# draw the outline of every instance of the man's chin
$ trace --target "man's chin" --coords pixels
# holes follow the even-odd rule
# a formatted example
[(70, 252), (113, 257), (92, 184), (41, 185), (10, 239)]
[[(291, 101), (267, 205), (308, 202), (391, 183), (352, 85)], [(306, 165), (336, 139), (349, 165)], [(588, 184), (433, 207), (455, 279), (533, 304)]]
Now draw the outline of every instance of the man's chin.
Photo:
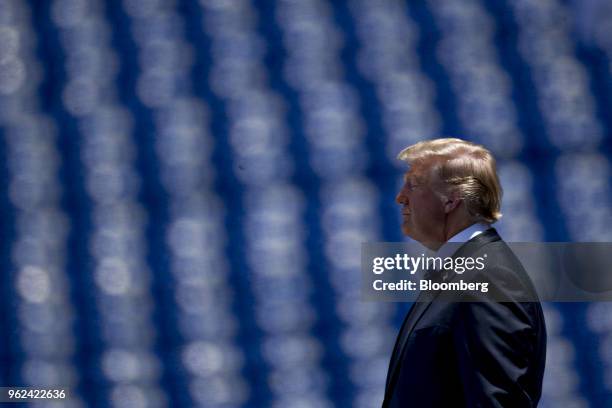
[(412, 239), (416, 240), (414, 237), (414, 235), (411, 230), (410, 228), (405, 225), (403, 225), (401, 229), (403, 234), (404, 235)]

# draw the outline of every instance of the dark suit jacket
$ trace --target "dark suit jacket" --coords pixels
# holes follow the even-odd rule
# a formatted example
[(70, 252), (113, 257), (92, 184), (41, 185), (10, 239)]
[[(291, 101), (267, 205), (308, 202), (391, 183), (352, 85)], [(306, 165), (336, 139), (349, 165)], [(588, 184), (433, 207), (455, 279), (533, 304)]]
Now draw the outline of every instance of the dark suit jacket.
[[(504, 302), (492, 301), (477, 294), (462, 295), (464, 302), (444, 301), (445, 294), (439, 293), (427, 301), (414, 303), (403, 324), (397, 339), (390, 363), (383, 408), (410, 407), (420, 408), (437, 407), (510, 407), (514, 408), (535, 407), (540, 400), (546, 353), (546, 332), (542, 309), (530, 280), (519, 261), (492, 227), (461, 246), (452, 257), (465, 256), (477, 257), (487, 253), (487, 268), (474, 277), (475, 281), (489, 281), (489, 292), (482, 296), (495, 294), (496, 299), (503, 298)], [(457, 274), (451, 272), (451, 282), (457, 279)]]

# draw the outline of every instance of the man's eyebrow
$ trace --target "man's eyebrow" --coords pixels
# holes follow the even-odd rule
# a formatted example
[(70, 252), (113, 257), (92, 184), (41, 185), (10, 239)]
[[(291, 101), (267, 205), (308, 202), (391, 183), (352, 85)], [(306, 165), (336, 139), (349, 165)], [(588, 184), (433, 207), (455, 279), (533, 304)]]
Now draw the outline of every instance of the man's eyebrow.
[(414, 175), (415, 174), (410, 175), (409, 172), (406, 172), (403, 177), (404, 182), (413, 182), (419, 178)]

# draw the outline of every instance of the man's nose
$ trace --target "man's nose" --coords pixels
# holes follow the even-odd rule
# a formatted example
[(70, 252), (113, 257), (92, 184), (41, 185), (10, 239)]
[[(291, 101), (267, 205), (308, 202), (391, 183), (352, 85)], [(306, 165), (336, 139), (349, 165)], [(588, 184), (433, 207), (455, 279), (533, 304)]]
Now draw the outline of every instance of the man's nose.
[(403, 190), (402, 190), (397, 194), (395, 202), (396, 200), (396, 202), (401, 205), (406, 204), (407, 198), (406, 200), (406, 195), (405, 195)]

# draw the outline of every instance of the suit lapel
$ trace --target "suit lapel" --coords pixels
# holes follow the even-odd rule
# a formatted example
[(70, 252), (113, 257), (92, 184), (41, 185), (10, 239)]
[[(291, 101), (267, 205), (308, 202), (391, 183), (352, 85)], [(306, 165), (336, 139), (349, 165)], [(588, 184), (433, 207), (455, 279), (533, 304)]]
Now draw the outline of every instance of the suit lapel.
[(406, 341), (409, 337), (414, 327), (429, 305), (431, 303), (423, 302), (423, 295), (419, 294), (418, 298), (413, 304), (406, 316), (396, 340), (391, 359), (386, 384), (386, 389), (388, 389), (392, 381), (393, 376), (401, 359), (400, 358)]
[[(439, 295), (441, 291), (437, 291), (429, 301), (424, 301), (422, 292), (419, 296), (413, 306), (410, 310), (402, 326), (395, 345), (391, 361), (389, 374), (387, 378), (386, 389), (385, 395), (389, 395), (389, 392), (394, 383), (395, 377), (398, 373), (402, 355), (407, 342), (417, 324), (434, 301)], [(501, 240), (497, 232), (494, 228), (490, 228), (463, 244), (451, 257), (465, 256), (470, 253), (474, 252), (485, 244), (492, 242)], [(456, 279), (455, 275), (451, 280)]]

